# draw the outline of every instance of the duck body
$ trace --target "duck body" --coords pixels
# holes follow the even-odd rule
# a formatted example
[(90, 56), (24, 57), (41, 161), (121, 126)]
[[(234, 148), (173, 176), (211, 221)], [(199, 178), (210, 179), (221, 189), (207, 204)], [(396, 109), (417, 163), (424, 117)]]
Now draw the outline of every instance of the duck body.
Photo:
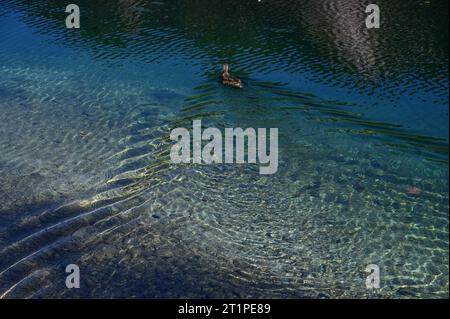
[(236, 77), (229, 74), (229, 68), (228, 64), (224, 64), (223, 69), (222, 80), (222, 84), (228, 86), (239, 88), (243, 88), (242, 81)]

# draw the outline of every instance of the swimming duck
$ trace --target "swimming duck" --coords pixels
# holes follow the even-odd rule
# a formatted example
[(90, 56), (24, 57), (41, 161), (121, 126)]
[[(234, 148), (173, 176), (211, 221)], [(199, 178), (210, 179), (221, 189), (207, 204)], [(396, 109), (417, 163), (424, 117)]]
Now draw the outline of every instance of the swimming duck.
[(223, 66), (222, 83), (224, 85), (240, 88), (244, 88), (243, 87), (241, 80), (229, 74), (229, 66), (226, 62)]

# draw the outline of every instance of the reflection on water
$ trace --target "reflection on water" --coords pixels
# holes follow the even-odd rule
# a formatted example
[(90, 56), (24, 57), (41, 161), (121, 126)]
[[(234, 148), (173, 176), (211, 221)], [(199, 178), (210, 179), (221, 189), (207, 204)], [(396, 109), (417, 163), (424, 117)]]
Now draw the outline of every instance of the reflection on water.
[[(5, 0), (0, 5), (0, 293), (1, 297), (448, 297), (448, 1), (381, 1), (382, 29), (365, 29), (365, 1), (218, 1), (110, 1), (106, 7), (101, 1), (77, 1), (82, 13), (81, 30), (64, 29), (65, 12), (59, 1), (36, 2)], [(181, 126), (191, 127), (193, 119), (202, 119), (202, 125), (221, 127), (279, 127), (280, 167), (276, 176), (260, 176), (252, 165), (170, 165), (170, 129)], [(224, 89), (218, 79), (222, 62), (229, 62), (235, 74), (245, 81), (245, 90)], [(80, 264), (83, 290), (71, 291), (64, 287), (64, 265), (71, 263)], [(365, 290), (365, 267), (374, 262), (382, 269), (382, 290)], [(407, 187), (420, 187), (420, 196), (407, 195)]]

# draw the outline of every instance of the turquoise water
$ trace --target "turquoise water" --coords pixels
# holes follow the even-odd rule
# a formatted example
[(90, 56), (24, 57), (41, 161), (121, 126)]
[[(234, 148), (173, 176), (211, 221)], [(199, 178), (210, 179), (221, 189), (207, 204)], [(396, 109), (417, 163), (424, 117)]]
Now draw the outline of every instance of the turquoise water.
[[(382, 24), (378, 31), (364, 28), (366, 1), (192, 1), (110, 1), (106, 7), (102, 1), (78, 1), (81, 11), (81, 29), (65, 29), (65, 7), (58, 1), (34, 2), (15, 0), (3, 0), (0, 5), (0, 291), (2, 298), (144, 297), (157, 298), (287, 297), (294, 298), (448, 298), (448, 1), (380, 1)], [(280, 165), (276, 175), (262, 176), (255, 165), (172, 165), (169, 160), (171, 128), (192, 126), (192, 119), (200, 119), (206, 127), (278, 127)], [(220, 84), (221, 64), (230, 63), (232, 73), (244, 80), (244, 90), (229, 89)], [(381, 289), (366, 290), (366, 265), (378, 264), (381, 274)], [(65, 288), (66, 264), (80, 265), (81, 289)], [(410, 186), (422, 189), (420, 195), (407, 194)]]

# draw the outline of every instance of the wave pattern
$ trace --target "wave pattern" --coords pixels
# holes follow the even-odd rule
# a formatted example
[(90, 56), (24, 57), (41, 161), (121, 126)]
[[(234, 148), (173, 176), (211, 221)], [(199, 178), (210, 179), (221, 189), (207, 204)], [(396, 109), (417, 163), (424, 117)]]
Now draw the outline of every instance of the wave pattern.
[[(64, 17), (58, 1), (37, 2), (6, 0), (0, 5), (0, 242), (0, 298), (86, 297), (209, 298), (259, 297), (364, 298), (448, 297), (448, 141), (444, 128), (427, 127), (426, 119), (439, 124), (448, 117), (448, 48), (441, 46), (446, 33), (438, 32), (445, 17), (429, 17), (426, 10), (439, 10), (447, 5), (434, 1), (431, 9), (417, 1), (413, 6), (380, 2), (391, 9), (385, 18), (390, 31), (378, 37), (358, 26), (365, 13), (360, 1), (278, 1), (276, 7), (267, 0), (257, 5), (248, 1), (198, 1), (197, 5), (184, 2), (112, 1), (106, 8), (97, 1), (78, 1), (83, 10), (83, 27), (77, 33), (61, 28)], [(259, 176), (257, 165), (171, 165), (169, 132), (176, 127), (190, 127), (196, 118), (206, 127), (280, 127), (280, 161), (277, 175)], [(226, 60), (245, 84), (244, 90), (227, 89), (219, 83), (220, 64)], [(364, 287), (366, 265), (376, 263), (382, 270), (382, 289), (373, 293)], [(74, 263), (80, 266), (83, 289), (65, 289), (65, 266)], [(422, 190), (421, 196), (413, 196), (405, 190), (414, 185)], [(409, 28), (418, 21), (428, 21), (428, 28)], [(412, 125), (422, 112), (430, 113), (421, 123)], [(412, 100), (415, 108), (401, 109)], [(435, 109), (422, 110), (417, 105)]]

